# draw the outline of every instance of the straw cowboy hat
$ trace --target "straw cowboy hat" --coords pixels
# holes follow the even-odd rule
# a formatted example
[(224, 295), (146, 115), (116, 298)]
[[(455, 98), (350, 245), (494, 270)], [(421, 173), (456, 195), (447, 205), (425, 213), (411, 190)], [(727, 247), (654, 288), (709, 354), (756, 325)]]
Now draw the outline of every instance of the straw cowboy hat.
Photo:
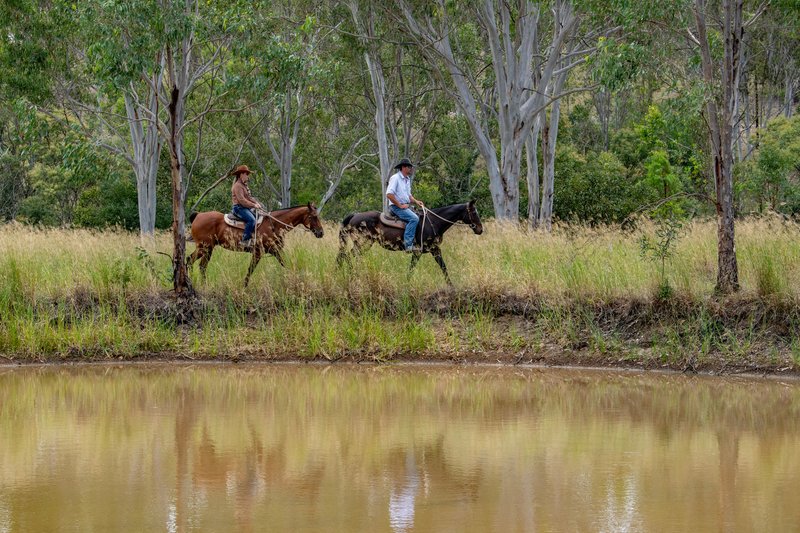
[(238, 177), (240, 173), (244, 173), (251, 174), (254, 173), (245, 165), (240, 165), (234, 170), (232, 174)]
[(400, 169), (404, 166), (409, 166), (413, 168), (414, 166), (408, 158), (402, 158), (394, 167), (394, 169)]

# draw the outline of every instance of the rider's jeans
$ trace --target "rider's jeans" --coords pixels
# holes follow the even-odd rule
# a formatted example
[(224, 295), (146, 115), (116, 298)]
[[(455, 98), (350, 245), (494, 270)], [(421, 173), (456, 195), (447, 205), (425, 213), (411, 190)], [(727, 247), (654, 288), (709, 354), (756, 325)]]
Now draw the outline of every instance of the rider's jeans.
[(256, 223), (256, 219), (252, 210), (237, 204), (233, 206), (233, 213), (239, 218), (246, 222), (245, 223), (244, 234), (241, 240), (246, 241), (250, 239), (255, 229)]
[(419, 221), (419, 216), (409, 208), (401, 209), (393, 204), (389, 206), (393, 214), (407, 223), (404, 234), (404, 246), (407, 250), (412, 248), (414, 241), (416, 229)]

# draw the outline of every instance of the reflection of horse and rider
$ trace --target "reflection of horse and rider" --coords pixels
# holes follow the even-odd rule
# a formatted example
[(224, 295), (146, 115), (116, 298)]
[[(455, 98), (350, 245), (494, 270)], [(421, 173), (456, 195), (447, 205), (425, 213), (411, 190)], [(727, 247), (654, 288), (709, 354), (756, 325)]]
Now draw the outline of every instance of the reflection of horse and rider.
[[(429, 210), (423, 202), (415, 198), (411, 192), (414, 167), (410, 160), (404, 158), (393, 168), (398, 171), (390, 177), (386, 192), (393, 218), (378, 211), (354, 213), (344, 218), (340, 232), (340, 247), (336, 263), (350, 262), (351, 256), (358, 255), (370, 247), (373, 242), (379, 242), (385, 249), (413, 253), (410, 268), (414, 268), (423, 253), (430, 253), (440, 267), (449, 284), (450, 280), (440, 249), (444, 233), (453, 225), (462, 224), (469, 226), (476, 235), (483, 232), (482, 224), (473, 200), (463, 204), (455, 204)], [(188, 267), (198, 260), (203, 278), (214, 247), (219, 245), (230, 250), (252, 252), (252, 258), (245, 280), (245, 286), (264, 252), (271, 254), (284, 266), (282, 251), (285, 233), (297, 226), (303, 227), (319, 238), (323, 236), (323, 228), (314, 203), (266, 212), (260, 201), (253, 197), (248, 184), (252, 171), (245, 165), (240, 165), (232, 173), (234, 180), (231, 187), (232, 213), (226, 214), (215, 211), (190, 214), (191, 235), (197, 249), (187, 259)], [(412, 202), (422, 210), (421, 216), (411, 209)]]

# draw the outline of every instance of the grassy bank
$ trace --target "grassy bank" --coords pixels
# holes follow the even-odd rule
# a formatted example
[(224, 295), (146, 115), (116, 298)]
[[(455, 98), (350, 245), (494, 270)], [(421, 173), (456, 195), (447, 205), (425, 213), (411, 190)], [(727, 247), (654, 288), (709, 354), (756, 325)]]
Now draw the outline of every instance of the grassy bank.
[(800, 366), (800, 227), (778, 219), (742, 221), (736, 228), (742, 293), (721, 300), (713, 295), (716, 271), (716, 231), (713, 223), (695, 223), (687, 227), (666, 267), (666, 278), (674, 292), (666, 298), (657, 296), (663, 283), (658, 265), (641, 258), (638, 237), (650, 227), (629, 234), (615, 229), (563, 226), (550, 234), (526, 232), (511, 226), (488, 223), (484, 235), (476, 236), (464, 228), (454, 228), (447, 236), (442, 250), (455, 286), (448, 288), (432, 258), (426, 256), (408, 280), (408, 257), (374, 248), (349, 270), (334, 265), (338, 244), (336, 225), (329, 225), (321, 241), (297, 229), (287, 237), (287, 269), (282, 269), (272, 257), (262, 260), (247, 291), (241, 287), (250, 255), (219, 250), (213, 254), (206, 285), (194, 276), (200, 297), (190, 309), (179, 308), (170, 296), (170, 259), (156, 252), (170, 252), (169, 236), (160, 234), (153, 242), (142, 242), (137, 235), (114, 231), (40, 230), (11, 225), (0, 228), (0, 353), (7, 361), (72, 360), (155, 357), (303, 359), (308, 358), (388, 360), (432, 359), (527, 363), (638, 365), (682, 369), (797, 371)]

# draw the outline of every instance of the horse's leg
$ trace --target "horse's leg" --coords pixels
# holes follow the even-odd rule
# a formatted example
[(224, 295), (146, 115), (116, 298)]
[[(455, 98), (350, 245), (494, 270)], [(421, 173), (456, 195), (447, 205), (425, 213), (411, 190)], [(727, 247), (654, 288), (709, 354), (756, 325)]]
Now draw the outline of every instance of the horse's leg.
[(408, 277), (410, 278), (419, 261), (421, 257), (421, 253), (417, 252), (413, 252), (408, 273)]
[(260, 246), (256, 246), (253, 251), (251, 260), (245, 279), (244, 286), (246, 287), (248, 286), (250, 277), (257, 265), (260, 260), (262, 253), (262, 249)]
[(209, 262), (211, 258), (213, 250), (213, 247), (208, 247), (205, 252), (200, 259), (200, 267), (201, 275), (203, 283), (206, 283), (207, 267)]
[(282, 253), (281, 248), (276, 247), (269, 251), (277, 260), (282, 267), (286, 267), (285, 262)]
[(436, 262), (440, 267), (444, 275), (447, 284), (453, 286), (451, 281), (444, 261), (442, 255), (440, 248), (438, 246), (430, 250)]
[(348, 251), (348, 242), (349, 231), (343, 227), (340, 231), (339, 237), (340, 243), (339, 252), (336, 259), (337, 266), (340, 267), (345, 261), (351, 267), (351, 260), (350, 255)]
[(358, 257), (370, 249), (373, 243), (372, 239), (367, 236), (362, 236), (364, 237), (357, 238), (353, 240), (353, 256)]
[(200, 250), (201, 250), (200, 246), (197, 246), (195, 251), (187, 257), (186, 262), (187, 271), (188, 269), (190, 272), (194, 263), (200, 255)]

